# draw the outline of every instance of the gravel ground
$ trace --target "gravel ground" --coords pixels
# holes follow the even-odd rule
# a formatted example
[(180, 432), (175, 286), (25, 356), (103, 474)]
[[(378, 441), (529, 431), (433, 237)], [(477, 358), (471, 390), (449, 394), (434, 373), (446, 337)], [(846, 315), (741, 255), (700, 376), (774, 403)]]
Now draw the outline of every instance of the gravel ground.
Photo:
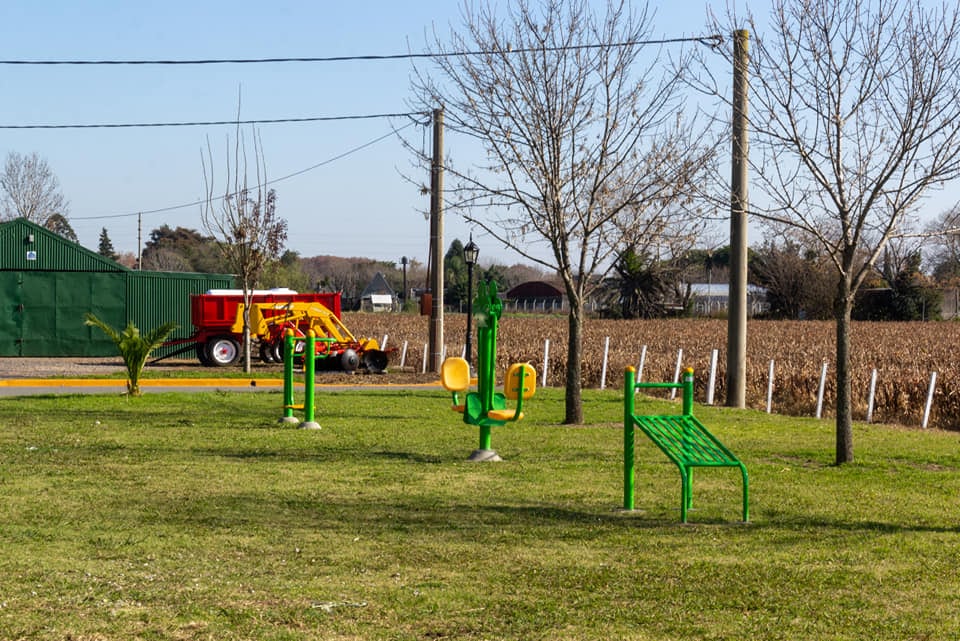
[[(60, 377), (107, 375), (126, 370), (120, 357), (94, 357), (90, 358), (74, 357), (46, 358), (18, 357), (0, 358), (0, 379)], [(381, 374), (330, 372), (317, 372), (317, 383), (324, 384), (367, 385), (402, 384), (421, 384), (436, 383), (439, 375), (432, 373), (421, 373), (388, 368), (388, 372)], [(171, 360), (146, 365), (145, 371), (183, 371), (193, 373), (196, 377), (215, 378), (224, 373), (234, 374), (242, 369), (238, 366), (227, 368), (204, 368), (195, 360)], [(269, 375), (278, 376), (283, 369), (280, 365), (255, 362), (252, 366), (251, 376)], [(303, 372), (298, 372), (296, 376), (301, 377)]]
[(29, 378), (82, 376), (100, 374), (111, 374), (125, 369), (121, 360), (117, 358), (96, 357), (92, 358), (65, 357), (53, 358), (14, 357), (0, 358), (0, 378)]

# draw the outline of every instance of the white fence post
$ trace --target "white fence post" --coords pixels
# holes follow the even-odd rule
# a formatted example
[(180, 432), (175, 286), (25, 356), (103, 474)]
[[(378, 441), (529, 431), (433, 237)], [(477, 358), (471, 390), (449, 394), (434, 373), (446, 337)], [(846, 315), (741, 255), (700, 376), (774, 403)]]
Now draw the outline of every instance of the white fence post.
[(608, 361), (609, 342), (610, 340), (608, 335), (605, 339), (602, 365), (600, 387), (601, 390), (605, 389), (605, 383), (607, 371)]
[(549, 346), (550, 342), (548, 337), (544, 344), (543, 369), (541, 380), (541, 387), (547, 387), (547, 374), (549, 359)]
[(382, 350), (386, 350), (386, 347), (388, 338), (388, 334), (384, 334), (382, 340), (380, 344), (380, 349)]
[(774, 359), (771, 359), (769, 364), (768, 381), (766, 403), (766, 413), (770, 414), (772, 409), (772, 397), (774, 385), (774, 377), (775, 363)]
[(876, 385), (877, 381), (877, 370), (875, 367), (872, 371), (868, 397), (868, 406), (866, 420), (867, 423), (872, 422), (874, 406)]
[[(676, 384), (679, 382), (680, 378), (682, 359), (683, 351), (681, 347), (678, 351), (677, 359), (674, 378), (672, 383)], [(673, 399), (676, 397), (677, 388), (675, 387), (671, 389), (671, 394), (670, 398)]]
[(931, 375), (928, 391), (922, 422), (922, 428), (927, 428), (935, 390), (937, 376), (937, 372), (935, 370)]
[(427, 357), (428, 343), (424, 343), (423, 354), (423, 358), (422, 373), (426, 373), (427, 363)]
[(714, 399), (714, 392), (718, 359), (718, 349), (713, 349), (711, 355), (711, 359), (709, 377), (707, 389), (706, 404), (709, 405), (713, 405)]
[(646, 355), (647, 353), (647, 345), (643, 345), (641, 351), (636, 381), (638, 383), (642, 381)]
[(818, 420), (822, 417), (822, 411), (825, 389), (826, 376), (828, 367), (827, 362), (824, 362), (822, 366), (817, 399), (816, 413), (815, 415)]
[(400, 367), (403, 368), (405, 364), (406, 355), (407, 353), (408, 343), (405, 339), (403, 345), (401, 354)]

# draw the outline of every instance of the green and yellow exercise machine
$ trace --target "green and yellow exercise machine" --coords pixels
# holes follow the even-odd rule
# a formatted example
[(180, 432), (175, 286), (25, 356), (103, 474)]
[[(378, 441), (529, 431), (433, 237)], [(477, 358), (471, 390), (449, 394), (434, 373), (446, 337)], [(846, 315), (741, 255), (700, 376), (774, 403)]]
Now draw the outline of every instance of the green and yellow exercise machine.
[[(284, 336), (283, 360), (284, 364), (283, 387), (283, 413), (280, 423), (294, 424), (303, 429), (320, 429), (320, 425), (315, 420), (315, 385), (316, 347), (318, 342), (329, 342), (335, 339), (318, 337), (312, 329), (307, 331), (305, 336), (295, 336), (293, 329), (286, 329)], [(297, 352), (298, 343), (303, 343), (304, 375), (304, 403), (296, 403), (294, 396), (294, 359)], [(302, 421), (294, 415), (297, 410), (303, 411), (304, 417)]]
[[(693, 472), (696, 467), (735, 467), (740, 469), (742, 477), (742, 515), (744, 523), (749, 520), (749, 487), (747, 470), (744, 464), (709, 431), (693, 414), (693, 399), (694, 377), (692, 368), (685, 369), (682, 383), (636, 383), (636, 373), (633, 367), (627, 367), (625, 373), (624, 396), (624, 499), (623, 506), (625, 510), (634, 510), (634, 471), (635, 457), (634, 442), (635, 428), (639, 428), (678, 467), (681, 477), (681, 499), (680, 510), (681, 522), (686, 523), (688, 510), (692, 507), (692, 494)], [(635, 391), (642, 388), (680, 388), (683, 392), (681, 415), (655, 415), (639, 416), (635, 414)]]
[[(503, 392), (496, 392), (496, 344), (499, 320), (502, 310), (502, 303), (497, 294), (496, 283), (481, 283), (473, 306), (477, 320), (477, 391), (468, 391), (472, 383), (470, 365), (466, 359), (459, 357), (449, 357), (441, 364), (441, 384), (454, 396), (452, 409), (463, 414), (463, 423), (479, 426), (479, 446), (468, 459), (474, 461), (496, 461), (501, 459), (491, 446), (491, 428), (523, 419), (523, 402), (535, 394), (536, 372), (530, 363), (514, 363), (508, 368), (504, 381)], [(514, 401), (516, 407), (508, 408), (507, 401)]]

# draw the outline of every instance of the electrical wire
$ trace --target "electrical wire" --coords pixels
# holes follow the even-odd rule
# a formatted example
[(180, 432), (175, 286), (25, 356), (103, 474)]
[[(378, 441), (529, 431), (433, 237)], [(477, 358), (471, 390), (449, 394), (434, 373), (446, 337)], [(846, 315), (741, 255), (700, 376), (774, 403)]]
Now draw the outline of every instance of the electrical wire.
[[(401, 127), (360, 145), (311, 166), (266, 182), (265, 185), (272, 185), (309, 172), (342, 159), (378, 143), (410, 127), (421, 123), (414, 120)], [(136, 212), (90, 216), (71, 216), (71, 220), (97, 220), (114, 219), (168, 212), (176, 210), (199, 206), (205, 203), (206, 198), (187, 203), (149, 210), (140, 210)]]
[[(144, 60), (0, 60), (0, 65), (30, 65), (45, 66), (68, 65), (84, 66), (105, 65), (209, 65), (234, 64), (312, 63), (445, 58), (492, 55), (505, 53), (501, 49), (453, 52), (419, 53), (314, 57), (289, 57), (210, 59), (186, 59), (182, 60), (166, 59)], [(644, 40), (631, 40), (613, 43), (608, 43), (546, 47), (511, 48), (506, 51), (512, 53), (575, 51), (610, 47), (643, 46), (695, 42), (715, 48), (724, 42), (724, 37), (718, 33), (705, 36), (685, 37)]]
[(17, 130), (40, 129), (52, 130), (63, 129), (131, 128), (191, 127), (198, 126), (277, 124), (322, 122), (422, 116), (425, 112), (406, 112), (402, 113), (389, 113), (357, 115), (264, 119), (241, 120), (203, 121), (171, 122), (71, 124), (41, 124), (19, 125), (0, 125), (1, 130)]

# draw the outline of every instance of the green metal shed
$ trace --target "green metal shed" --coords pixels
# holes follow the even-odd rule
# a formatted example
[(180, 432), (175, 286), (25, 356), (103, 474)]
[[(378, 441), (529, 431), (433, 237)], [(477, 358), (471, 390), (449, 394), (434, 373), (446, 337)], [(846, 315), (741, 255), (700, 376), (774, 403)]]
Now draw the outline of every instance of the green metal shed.
[[(137, 271), (131, 270), (23, 218), (0, 224), (0, 356), (116, 356), (116, 347), (100, 330), (84, 325), (84, 315), (89, 312), (120, 330), (130, 321), (145, 332), (167, 321), (176, 321), (180, 326), (173, 337), (184, 338), (191, 336), (190, 294), (202, 293), (210, 289), (233, 287), (233, 275)], [(173, 350), (164, 347), (159, 355)]]

